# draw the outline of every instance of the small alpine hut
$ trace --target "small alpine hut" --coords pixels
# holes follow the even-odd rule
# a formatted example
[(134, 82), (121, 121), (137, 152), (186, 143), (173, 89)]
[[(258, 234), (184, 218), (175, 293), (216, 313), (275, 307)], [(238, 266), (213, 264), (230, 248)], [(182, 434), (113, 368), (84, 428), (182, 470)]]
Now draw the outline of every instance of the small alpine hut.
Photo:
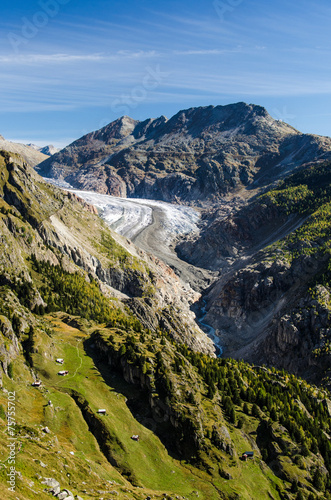
[(63, 371), (59, 371), (58, 374), (58, 375), (63, 376), (67, 375), (69, 372), (65, 370), (61, 370)]
[(56, 361), (56, 363), (61, 364), (65, 363), (64, 362), (64, 359), (62, 358), (57, 358)]
[(31, 384), (33, 387), (40, 387), (41, 385), (41, 380), (37, 380)]
[(106, 415), (106, 409), (99, 409), (98, 408), (97, 413), (102, 415)]
[(139, 435), (134, 435), (130, 437), (132, 438), (131, 439), (135, 441), (139, 441)]
[(254, 452), (252, 451), (245, 451), (242, 455), (242, 460), (247, 461), (247, 459), (253, 459), (254, 457)]

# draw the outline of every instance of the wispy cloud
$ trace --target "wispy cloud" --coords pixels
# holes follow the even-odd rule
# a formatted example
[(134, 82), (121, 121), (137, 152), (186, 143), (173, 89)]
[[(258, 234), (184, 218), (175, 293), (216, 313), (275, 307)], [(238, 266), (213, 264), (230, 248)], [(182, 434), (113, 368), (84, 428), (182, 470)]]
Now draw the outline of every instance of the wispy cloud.
[(194, 50), (175, 50), (173, 53), (176, 55), (184, 56), (195, 55), (200, 55), (204, 56), (209, 55), (222, 55), (230, 53), (238, 52), (242, 52), (242, 48), (237, 48), (233, 49), (209, 49), (203, 50), (205, 49), (198, 50), (200, 49)]
[[(270, 101), (275, 108), (292, 107), (291, 102), (298, 101), (307, 114), (307, 101), (319, 102), (322, 113), (331, 106), (330, 69), (327, 63), (331, 50), (329, 32), (331, 8), (326, 1), (301, 0), (300, 7), (293, 2), (253, 0), (229, 3), (238, 5), (223, 21), (216, 15), (212, 0), (206, 3), (175, 0), (159, 3), (128, 1), (112, 3), (101, 0), (90, 2), (68, 2), (46, 26), (38, 28), (35, 36), (27, 39), (14, 51), (9, 42), (8, 33), (22, 36), (23, 16), (32, 22), (37, 16), (32, 2), (21, 1), (22, 10), (17, 8), (18, 3), (9, 8), (0, 28), (0, 110), (7, 113), (6, 128), (11, 119), (13, 132), (20, 126), (25, 134), (36, 122), (38, 138), (41, 125), (47, 131), (55, 116), (73, 124), (74, 120), (88, 128), (93, 116), (102, 118), (106, 113), (110, 121), (118, 116), (112, 109), (113, 102), (132, 103), (132, 117), (155, 116), (185, 107), (247, 100), (258, 103)], [(171, 75), (157, 81), (157, 86), (148, 79), (147, 68), (158, 69), (163, 74)], [(25, 123), (18, 119), (18, 115), (24, 116)], [(68, 137), (75, 135), (68, 129)], [(6, 136), (7, 130), (0, 130)]]
[(101, 61), (104, 57), (100, 54), (87, 54), (83, 55), (63, 54), (23, 54), (21, 55), (4, 55), (0, 56), (0, 62), (7, 64), (45, 64), (66, 63), (70, 63), (78, 61), (80, 62), (89, 61)]
[(200, 32), (210, 33), (211, 32), (219, 33), (227, 27), (222, 25), (222, 23), (220, 23), (218, 18), (209, 16), (198, 17), (194, 17), (190, 15), (185, 16), (172, 14), (160, 11), (156, 11), (155, 14), (158, 19), (163, 19), (167, 21), (172, 24), (182, 25), (192, 29), (192, 31), (197, 32), (197, 30)]
[(116, 55), (112, 56), (109, 56), (109, 58), (113, 58), (120, 59), (118, 58), (137, 59), (142, 59), (154, 57), (160, 57), (161, 54), (159, 53), (155, 50), (143, 51), (144, 50), (137, 51), (123, 50), (119, 50)]
[(7, 64), (17, 64), (21, 65), (38, 64), (62, 64), (80, 62), (101, 62), (128, 59), (148, 59), (156, 56), (156, 51), (138, 51), (122, 50), (112, 54), (94, 53), (96, 54), (67, 54), (63, 53), (49, 54), (36, 54), (0, 55), (0, 63)]
[(177, 75), (168, 84), (168, 88), (181, 89), (181, 91), (187, 90), (195, 92), (200, 91), (205, 93), (209, 92), (214, 95), (225, 96), (276, 96), (325, 95), (330, 94), (330, 86), (328, 78), (322, 79), (318, 77), (307, 80), (302, 80), (301, 75), (277, 75), (276, 71), (270, 74), (236, 70), (231, 75), (227, 74), (208, 75), (198, 72), (190, 73), (190, 80), (185, 74)]

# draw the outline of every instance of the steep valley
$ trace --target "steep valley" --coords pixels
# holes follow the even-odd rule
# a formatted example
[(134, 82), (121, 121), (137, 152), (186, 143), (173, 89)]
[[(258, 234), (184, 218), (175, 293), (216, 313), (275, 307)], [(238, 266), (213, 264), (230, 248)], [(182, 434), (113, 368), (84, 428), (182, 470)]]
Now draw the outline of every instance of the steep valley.
[[(202, 316), (201, 308), (205, 305), (204, 325), (200, 323), (206, 332), (212, 331), (213, 340), (226, 356), (283, 368), (318, 383), (328, 383), (330, 364), (329, 355), (317, 356), (317, 351), (328, 345), (329, 339), (327, 319), (321, 335), (317, 334), (318, 326), (314, 326), (314, 333), (308, 334), (307, 325), (297, 328), (287, 316), (300, 300), (305, 302), (305, 308), (310, 309), (308, 289), (327, 265), (328, 257), (299, 255), (290, 263), (287, 255), (285, 261), (279, 246), (289, 237), (310, 224), (309, 213), (288, 213), (271, 203), (262, 203), (266, 196), (243, 199), (237, 194), (217, 206), (213, 213), (206, 209), (194, 210), (182, 205), (172, 206), (151, 200), (122, 199), (76, 190), (76, 194), (99, 208), (104, 219), (119, 233), (130, 237), (133, 242), (143, 249), (152, 253), (171, 267), (184, 282), (202, 294), (201, 300), (191, 305), (198, 319)], [(322, 315), (328, 317), (325, 303)], [(177, 237), (176, 255), (173, 242)]]
[[(316, 284), (327, 263), (326, 255), (300, 248), (299, 241), (283, 252), (286, 239), (290, 239), (310, 225), (313, 209), (318, 209), (330, 201), (323, 194), (323, 184), (328, 191), (329, 180), (326, 174), (314, 181), (321, 184), (317, 191), (313, 189), (308, 197), (316, 197), (317, 203), (306, 210), (301, 209), (296, 202), (308, 188), (305, 183), (300, 183), (300, 172), (314, 172), (318, 165), (327, 165), (331, 154), (331, 138), (302, 133), (283, 122), (273, 119), (263, 107), (241, 102), (224, 106), (209, 106), (182, 110), (170, 119), (163, 117), (140, 122), (124, 116), (99, 130), (82, 137), (36, 167), (39, 174), (70, 183), (75, 188), (127, 198), (126, 203), (146, 203), (141, 199), (148, 199), (153, 213), (146, 211), (146, 227), (127, 234), (138, 245), (168, 263), (186, 282), (203, 295), (203, 300), (194, 306), (196, 311), (206, 305), (205, 322), (215, 329), (227, 355), (265, 363), (289, 370), (316, 382), (327, 381), (330, 361), (328, 357), (329, 329), (324, 322), (322, 338), (314, 332), (307, 335), (306, 325), (302, 336), (299, 328), (296, 339), (290, 333), (278, 333), (278, 327), (300, 302), (308, 300), (307, 290)], [(162, 210), (155, 200), (170, 202), (179, 207), (189, 206), (200, 212), (198, 226), (185, 235), (181, 234), (174, 243), (176, 255), (171, 246), (163, 245)], [(278, 186), (297, 172), (299, 176), (293, 193), (288, 191), (290, 197), (280, 203), (271, 199), (268, 193), (279, 190)], [(320, 242), (308, 238), (307, 247), (318, 246)], [(316, 352), (326, 352), (326, 358), (316, 356)], [(309, 370), (305, 364), (306, 355), (309, 359)], [(291, 356), (283, 356), (288, 348)]]
[[(200, 219), (200, 210), (184, 205), (174, 205), (153, 200), (119, 198), (92, 192), (75, 190), (71, 188), (70, 191), (97, 208), (102, 218), (112, 230), (133, 242), (136, 246), (160, 259), (172, 268), (182, 281), (193, 287), (197, 292), (205, 289), (218, 273), (197, 265), (193, 265), (178, 257), (175, 251), (174, 246), (177, 239), (186, 234), (199, 234), (199, 229), (197, 225)], [(57, 184), (55, 180), (50, 181)]]
[[(266, 500), (331, 499), (331, 324), (331, 139), (302, 134), (286, 124), (273, 120), (262, 107), (239, 103), (235, 105), (190, 109), (172, 117), (138, 122), (126, 117), (83, 137), (35, 168), (51, 180), (42, 179), (17, 152), (0, 151), (0, 451), (0, 497), (10, 500), (50, 499), (189, 500)], [(222, 356), (215, 349), (215, 344), (222, 347)]]

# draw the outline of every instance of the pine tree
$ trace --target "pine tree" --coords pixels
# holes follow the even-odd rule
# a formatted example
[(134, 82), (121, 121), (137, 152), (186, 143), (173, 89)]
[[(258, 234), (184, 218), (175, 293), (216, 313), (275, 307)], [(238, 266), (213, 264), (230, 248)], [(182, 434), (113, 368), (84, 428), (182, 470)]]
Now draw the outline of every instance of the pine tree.
[(237, 425), (238, 429), (242, 429), (244, 424), (244, 420), (241, 416), (241, 418), (239, 418), (238, 423)]
[(294, 480), (291, 487), (291, 492), (293, 493), (297, 493), (298, 491), (298, 481), (296, 480)]
[(317, 468), (314, 474), (313, 479), (313, 484), (317, 490), (322, 491), (324, 491), (325, 488), (323, 475), (322, 474), (319, 468)]
[(261, 417), (260, 416), (260, 411), (256, 403), (254, 403), (252, 407), (252, 416), (256, 417), (257, 418)]
[(245, 402), (243, 406), (243, 412), (247, 415), (251, 414), (250, 413), (249, 408), (247, 403)]
[(277, 412), (275, 407), (273, 406), (270, 411), (270, 416), (271, 420), (276, 421), (278, 420)]

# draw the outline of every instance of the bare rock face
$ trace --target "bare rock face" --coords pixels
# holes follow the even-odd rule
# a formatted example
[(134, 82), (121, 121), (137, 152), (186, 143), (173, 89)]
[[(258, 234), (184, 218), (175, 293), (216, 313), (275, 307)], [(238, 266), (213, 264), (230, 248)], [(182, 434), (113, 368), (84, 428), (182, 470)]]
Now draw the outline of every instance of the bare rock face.
[(289, 219), (278, 209), (274, 206), (253, 203), (246, 206), (244, 200), (237, 197), (231, 197), (227, 200), (222, 200), (221, 205), (216, 205), (214, 209), (205, 209), (202, 213), (201, 232), (192, 234), (188, 234), (181, 238), (176, 247), (179, 257), (196, 266), (202, 266), (211, 270), (217, 270), (228, 267), (229, 263), (239, 260), (241, 255), (251, 253), (272, 242), (291, 231), (298, 223), (300, 218), (293, 216)]
[(215, 200), (231, 190), (244, 186), (267, 184), (305, 161), (324, 156), (331, 146), (331, 139), (302, 134), (285, 123), (273, 119), (262, 106), (239, 103), (225, 106), (193, 108), (179, 112), (169, 120), (164, 117), (139, 122), (127, 117), (123, 117), (97, 131), (87, 134), (37, 166), (37, 170), (42, 176), (63, 179), (79, 189), (89, 189), (103, 193), (123, 196), (151, 198), (167, 201), (181, 201), (190, 202), (205, 200)]
[(241, 268), (228, 273), (215, 282), (207, 297), (209, 307), (205, 320), (215, 327), (223, 345), (225, 355), (239, 359), (244, 359), (250, 362), (283, 368), (291, 372), (311, 380), (315, 383), (320, 383), (330, 367), (330, 358), (329, 345), (331, 337), (329, 305), (330, 299), (328, 289), (320, 284), (309, 290), (309, 284), (324, 268), (327, 257), (322, 255), (304, 256), (292, 262), (283, 259), (267, 260), (264, 253), (254, 256), (254, 262), (246, 264), (241, 260)]
[(74, 193), (69, 192), (68, 194), (68, 198), (76, 201), (82, 204), (82, 205), (85, 209), (93, 214), (99, 215), (97, 210), (96, 207), (88, 203), (84, 200), (78, 196)]
[(5, 316), (0, 316), (0, 337), (2, 341), (0, 343), (0, 351), (1, 363), (3, 371), (8, 374), (7, 370), (9, 365), (18, 355), (20, 351), (20, 346), (17, 338), (13, 330), (12, 325), (9, 319)]
[(325, 287), (318, 285), (316, 299), (309, 295), (301, 299), (290, 309), (279, 314), (277, 320), (272, 323), (265, 339), (250, 355), (255, 359), (262, 359), (269, 364), (271, 363), (318, 383), (329, 373), (331, 364), (331, 355), (329, 347), (331, 336), (329, 317), (329, 310), (327, 303), (329, 292)]
[(42, 482), (42, 483), (51, 488), (54, 488), (60, 486), (60, 483), (56, 480), (53, 478), (44, 478)]

